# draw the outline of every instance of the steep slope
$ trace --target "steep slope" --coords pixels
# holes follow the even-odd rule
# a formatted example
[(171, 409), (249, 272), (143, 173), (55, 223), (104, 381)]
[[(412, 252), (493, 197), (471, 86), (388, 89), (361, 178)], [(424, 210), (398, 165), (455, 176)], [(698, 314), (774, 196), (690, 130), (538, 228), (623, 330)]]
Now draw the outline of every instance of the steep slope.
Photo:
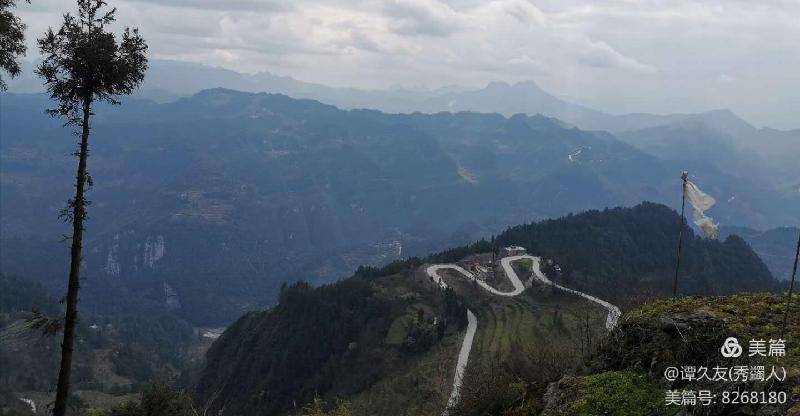
[[(800, 223), (800, 186), (800, 167), (795, 158), (800, 152), (800, 131), (780, 131), (769, 129), (757, 129), (743, 121), (730, 111), (716, 111), (706, 117), (683, 120), (650, 128), (621, 132), (617, 136), (622, 140), (662, 159), (666, 164), (688, 170), (710, 186), (720, 202), (718, 206), (723, 215), (722, 222), (730, 224), (727, 212), (748, 210), (760, 218), (756, 221), (762, 223), (756, 228), (769, 228), (768, 222), (779, 217), (781, 225), (792, 225)], [(743, 195), (774, 201), (773, 208), (755, 211), (750, 202), (740, 199)]]
[[(630, 302), (630, 293), (619, 292), (619, 287), (634, 288), (638, 291), (660, 296), (670, 295), (674, 274), (677, 227), (681, 219), (675, 212), (663, 205), (644, 203), (632, 208), (619, 208), (588, 212), (511, 228), (497, 236), (496, 241), (499, 245), (519, 244), (544, 257), (554, 259), (561, 269), (553, 279), (623, 305)], [(732, 235), (723, 241), (713, 241), (697, 236), (687, 226), (684, 230), (683, 252), (684, 256), (679, 277), (679, 288), (682, 294), (723, 294), (751, 291), (771, 290), (777, 287), (776, 282), (763, 262), (739, 236)]]
[(781, 280), (788, 280), (791, 278), (792, 266), (792, 260), (794, 253), (793, 249), (800, 234), (800, 229), (793, 227), (783, 227), (762, 231), (741, 227), (723, 227), (720, 231), (722, 238), (735, 234), (741, 236), (753, 249), (765, 263), (775, 278)]
[[(72, 385), (78, 399), (73, 400), (73, 405), (82, 412), (94, 407), (104, 409), (138, 391), (143, 384), (155, 379), (175, 379), (187, 368), (198, 365), (199, 354), (193, 352), (204, 340), (184, 321), (168, 315), (148, 316), (100, 316), (82, 312), (76, 335), (79, 341), (76, 347)], [(33, 311), (41, 312), (50, 319), (63, 316), (63, 311), (56, 300), (48, 296), (45, 287), (29, 279), (0, 274), (0, 415), (25, 404), (19, 400), (24, 398), (41, 410), (52, 403), (60, 356), (60, 333), (47, 335), (33, 325), (41, 320), (31, 320), (34, 316)]]
[[(315, 393), (329, 397), (349, 397), (366, 389), (383, 378), (394, 376), (401, 378), (397, 371), (407, 367), (414, 367), (417, 360), (434, 362), (433, 369), (450, 367), (450, 358), (455, 355), (456, 334), (465, 324), (465, 309), (452, 292), (439, 292), (423, 279), (417, 279), (408, 274), (377, 279), (351, 278), (335, 284), (314, 289), (303, 283), (284, 288), (276, 307), (268, 311), (248, 314), (229, 327), (208, 353), (208, 362), (196, 390), (200, 402), (225, 415), (282, 414), (312, 399)], [(443, 400), (448, 392), (435, 373), (431, 379), (421, 378), (421, 372), (416, 377), (417, 385), (407, 394), (435, 396), (437, 400), (428, 404), (441, 412)]]
[[(448, 281), (455, 291), (443, 295), (425, 272), (428, 264), (460, 262), (465, 268), (482, 258), (491, 259), (492, 242), (482, 240), (472, 245), (452, 249), (421, 260), (416, 258), (393, 263), (383, 268), (360, 268), (353, 277), (332, 285), (314, 289), (302, 284), (285, 289), (277, 306), (267, 311), (245, 315), (225, 332), (208, 353), (208, 364), (195, 390), (200, 401), (234, 416), (265, 413), (286, 414), (295, 399), (299, 404), (309, 400), (315, 391), (329, 399), (337, 396), (355, 400), (359, 414), (396, 414), (420, 397), (436, 405), (409, 413), (417, 415), (440, 414), (447, 399), (460, 338), (456, 335), (465, 322), (465, 304), (481, 321), (469, 362), (476, 369), (499, 361), (511, 366), (530, 349), (559, 347), (562, 358), (582, 343), (575, 327), (596, 326), (602, 332), (608, 312), (578, 297), (536, 286), (514, 297), (497, 296), (461, 278)], [(671, 281), (677, 213), (654, 203), (635, 207), (590, 212), (512, 228), (492, 239), (497, 244), (527, 244), (531, 252), (548, 258), (547, 276), (559, 284), (598, 296), (601, 292), (629, 306), (630, 300), (664, 293)], [(687, 229), (684, 273), (681, 277), (682, 293), (734, 293), (742, 290), (769, 291), (777, 285), (759, 258), (737, 236), (721, 242), (697, 238)], [(426, 331), (407, 329), (396, 335), (404, 316), (422, 308), (425, 323), (462, 320), (421, 352), (409, 346), (397, 347)], [(520, 265), (520, 278), (527, 282), (531, 271)], [(408, 387), (409, 378), (419, 381), (419, 390)]]

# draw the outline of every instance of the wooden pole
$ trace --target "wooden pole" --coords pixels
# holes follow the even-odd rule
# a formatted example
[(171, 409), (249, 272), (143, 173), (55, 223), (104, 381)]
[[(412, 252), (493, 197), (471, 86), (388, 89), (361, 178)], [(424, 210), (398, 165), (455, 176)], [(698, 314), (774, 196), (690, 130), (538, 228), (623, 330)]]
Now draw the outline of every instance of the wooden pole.
[(780, 338), (784, 340), (784, 336), (786, 328), (789, 311), (791, 304), (792, 296), (798, 265), (798, 257), (800, 257), (800, 237), (799, 235), (797, 246), (790, 286), (787, 296), (786, 308), (784, 314)]
[(685, 208), (686, 192), (688, 176), (688, 172), (684, 171), (681, 176), (682, 182), (682, 194), (681, 217), (679, 225), (679, 237), (677, 249), (676, 265), (673, 288), (673, 300), (677, 299), (678, 276), (681, 261), (682, 243), (683, 232), (685, 225)]

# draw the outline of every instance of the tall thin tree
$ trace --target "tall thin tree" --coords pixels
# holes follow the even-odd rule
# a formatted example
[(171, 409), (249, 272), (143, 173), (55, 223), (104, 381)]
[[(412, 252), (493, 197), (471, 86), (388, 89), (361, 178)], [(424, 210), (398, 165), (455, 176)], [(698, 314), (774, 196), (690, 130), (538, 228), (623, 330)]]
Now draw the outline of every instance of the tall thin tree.
[(143, 81), (147, 66), (146, 52), (147, 46), (136, 29), (125, 29), (118, 43), (116, 36), (105, 27), (114, 21), (116, 9), (103, 10), (107, 3), (103, 0), (78, 0), (78, 15), (65, 14), (62, 25), (56, 33), (51, 27), (37, 43), (44, 58), (35, 72), (43, 79), (49, 93), (58, 104), (57, 108), (46, 110), (51, 116), (66, 118), (66, 126), (75, 126), (80, 139), (77, 151), (78, 164), (75, 182), (75, 195), (61, 213), (66, 222), (72, 224), (71, 256), (66, 305), (61, 361), (53, 416), (61, 416), (65, 414), (70, 382), (79, 289), (84, 222), (87, 218), (87, 206), (86, 191), (94, 184), (87, 170), (88, 146), (94, 103), (104, 101), (113, 104), (120, 104), (117, 98), (121, 95), (129, 95)]

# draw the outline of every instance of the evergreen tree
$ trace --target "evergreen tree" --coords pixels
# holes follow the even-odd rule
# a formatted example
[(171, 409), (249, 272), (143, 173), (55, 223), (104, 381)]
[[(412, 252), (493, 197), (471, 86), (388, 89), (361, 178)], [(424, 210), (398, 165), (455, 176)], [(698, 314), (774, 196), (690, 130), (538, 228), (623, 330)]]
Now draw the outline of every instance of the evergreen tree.
[(190, 396), (184, 392), (180, 392), (163, 383), (156, 382), (145, 386), (142, 392), (139, 401), (130, 401), (112, 408), (107, 414), (109, 416), (197, 416), (198, 412), (195, 411), (194, 404)]
[(72, 225), (70, 270), (68, 283), (61, 363), (53, 415), (64, 416), (69, 388), (79, 287), (82, 242), (88, 202), (85, 196), (86, 188), (92, 186), (92, 179), (87, 171), (88, 145), (93, 107), (96, 102), (108, 102), (118, 105), (117, 96), (130, 94), (142, 82), (147, 66), (145, 41), (140, 37), (137, 29), (125, 29), (120, 42), (106, 27), (115, 20), (115, 8), (104, 12), (105, 0), (78, 0), (78, 17), (66, 13), (60, 29), (55, 33), (51, 27), (37, 42), (44, 59), (37, 69), (37, 74), (42, 77), (50, 95), (59, 104), (57, 108), (47, 110), (51, 116), (65, 118), (67, 125), (80, 127), (80, 144), (75, 154), (78, 158), (75, 195), (62, 212), (62, 217)]
[[(0, 0), (0, 69), (8, 73), (12, 78), (17, 76), (21, 71), (17, 58), (24, 55), (27, 49), (24, 42), (24, 33), (26, 26), (19, 18), (12, 13), (11, 9), (16, 6), (16, 0)], [(0, 91), (5, 90), (7, 86), (0, 75)]]

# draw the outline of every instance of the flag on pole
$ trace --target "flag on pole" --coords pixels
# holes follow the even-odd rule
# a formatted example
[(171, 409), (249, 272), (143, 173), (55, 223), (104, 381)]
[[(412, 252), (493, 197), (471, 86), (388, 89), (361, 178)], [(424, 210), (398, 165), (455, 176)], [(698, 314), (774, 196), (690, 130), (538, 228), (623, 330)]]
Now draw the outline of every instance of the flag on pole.
[(686, 196), (693, 208), (693, 216), (694, 222), (710, 239), (716, 239), (718, 235), (718, 224), (714, 222), (711, 218), (705, 215), (705, 211), (711, 208), (716, 202), (714, 198), (700, 190), (698, 186), (692, 182), (687, 180), (686, 183)]

